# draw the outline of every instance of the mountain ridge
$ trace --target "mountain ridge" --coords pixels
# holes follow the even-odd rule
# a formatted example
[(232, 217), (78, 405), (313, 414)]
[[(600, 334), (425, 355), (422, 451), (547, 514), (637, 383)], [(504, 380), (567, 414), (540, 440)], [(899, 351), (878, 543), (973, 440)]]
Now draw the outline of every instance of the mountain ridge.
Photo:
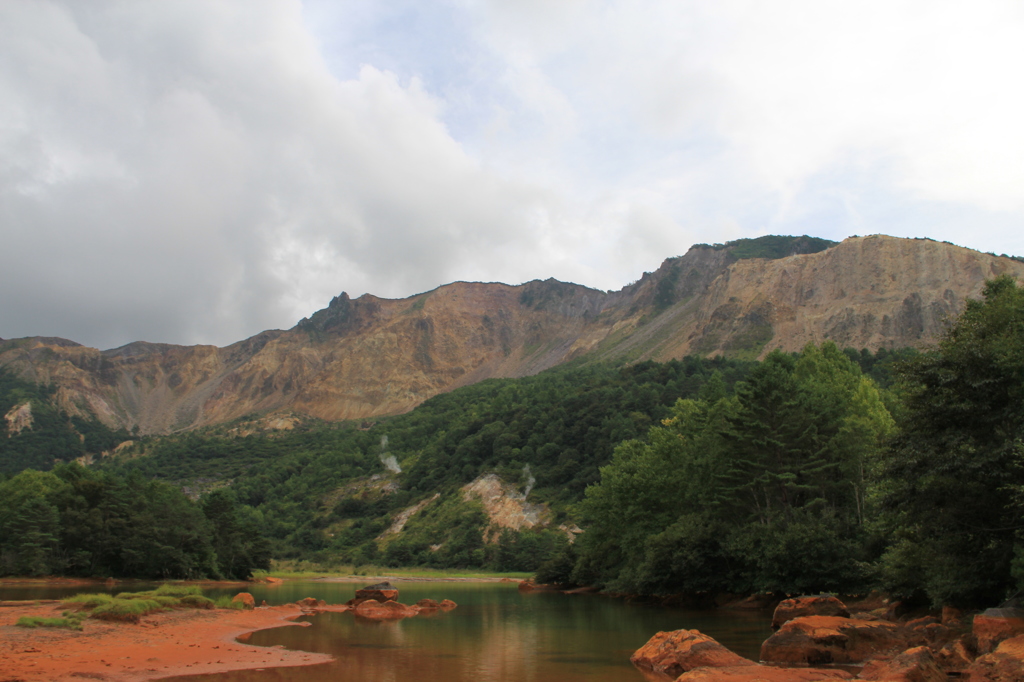
[(386, 299), (366, 294), (352, 300), (344, 291), (326, 306), (287, 330), (268, 330), (225, 347), (134, 342), (105, 352), (52, 336), (0, 341), (0, 363), (25, 379), (57, 385), (56, 400), (69, 414), (94, 415), (108, 425), (146, 433), (169, 433), (227, 421), (249, 414), (286, 409), (328, 420), (367, 418), (407, 411), (433, 395), (488, 378), (527, 376), (574, 359), (609, 361), (665, 360), (691, 354), (757, 358), (777, 347), (787, 351), (829, 339), (842, 346), (871, 349), (926, 345), (938, 339), (946, 320), (961, 311), (969, 298), (979, 297), (984, 281), (1005, 272), (1024, 280), (1024, 263), (932, 240), (912, 240), (877, 235), (834, 242), (807, 237), (771, 237), (719, 245), (697, 245), (616, 292), (606, 292), (549, 278), (520, 284), (455, 282), (403, 299)]

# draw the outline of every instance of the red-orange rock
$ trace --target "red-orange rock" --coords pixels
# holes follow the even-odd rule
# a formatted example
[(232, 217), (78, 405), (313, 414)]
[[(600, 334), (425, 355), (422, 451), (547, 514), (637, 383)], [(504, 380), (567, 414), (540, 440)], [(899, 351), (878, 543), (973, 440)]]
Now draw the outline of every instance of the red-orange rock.
[(263, 579), (262, 583), (263, 582), (269, 585), (279, 585), (283, 583), (282, 579), (270, 576), (268, 576)]
[(993, 652), (977, 658), (967, 670), (964, 678), (970, 682), (1021, 682), (1024, 678), (1024, 635), (1019, 635), (1002, 641)]
[(968, 637), (961, 637), (945, 644), (935, 655), (936, 662), (943, 671), (959, 673), (967, 669), (976, 657), (976, 653), (968, 643)]
[(1024, 610), (1011, 608), (1001, 609), (994, 608), (974, 616), (973, 623), (973, 632), (977, 640), (979, 654), (985, 654), (993, 651), (1000, 642), (1024, 633)]
[(357, 605), (354, 610), (355, 614), (360, 617), (373, 620), (389, 620), (405, 618), (417, 615), (419, 611), (417, 608), (408, 606), (391, 600), (386, 601), (382, 603), (372, 599), (369, 599)]
[(702, 667), (679, 676), (675, 682), (819, 682), (837, 680), (851, 680), (854, 676), (848, 672), (836, 669), (796, 668), (789, 668), (755, 665), (738, 667), (720, 668)]
[(818, 596), (803, 596), (784, 600), (776, 608), (773, 615), (771, 626), (773, 630), (777, 630), (786, 622), (795, 618), (809, 616), (828, 616), (849, 617), (850, 613), (845, 604), (836, 597), (829, 595), (820, 595)]
[(432, 599), (422, 599), (416, 602), (416, 606), (422, 609), (428, 610), (431, 609), (437, 609), (441, 606), (438, 602)]
[(864, 667), (857, 678), (873, 682), (948, 682), (947, 674), (938, 667), (930, 649), (923, 646), (910, 649), (891, 659), (882, 659), (871, 661)]
[(443, 610), (449, 610), (453, 609), (457, 607), (457, 603), (449, 599), (445, 599), (440, 602), (439, 607)]
[(696, 630), (678, 630), (667, 632), (658, 632), (629, 658), (635, 666), (675, 677), (685, 672), (701, 667), (729, 667), (752, 666), (757, 664), (734, 653), (710, 637)]
[(397, 600), (399, 591), (388, 582), (382, 582), (356, 590), (355, 596), (356, 600), (365, 600), (372, 599), (382, 603), (391, 600)]
[(830, 616), (811, 616), (792, 620), (786, 623), (762, 644), (761, 660), (768, 663), (786, 665), (857, 664), (881, 655), (896, 653), (906, 648), (895, 624), (878, 621), (867, 621)]
[(255, 601), (253, 596), (247, 592), (243, 592), (235, 595), (232, 599), (232, 603), (237, 603), (241, 602), (246, 609), (255, 609)]
[(299, 600), (295, 603), (301, 607), (310, 608), (318, 607), (319, 601), (315, 598), (311, 597), (307, 597)]

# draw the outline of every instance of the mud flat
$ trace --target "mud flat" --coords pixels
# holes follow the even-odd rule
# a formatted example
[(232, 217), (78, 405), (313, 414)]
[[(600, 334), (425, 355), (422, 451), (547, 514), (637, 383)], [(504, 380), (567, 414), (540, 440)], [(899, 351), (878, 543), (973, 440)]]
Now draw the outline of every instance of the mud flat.
[(84, 679), (130, 682), (175, 676), (248, 669), (311, 665), (332, 661), (330, 655), (253, 646), (238, 642), (236, 638), (248, 632), (285, 625), (306, 625), (290, 622), (304, 613), (297, 604), (260, 608), (249, 611), (227, 610), (176, 610), (148, 615), (139, 624), (107, 622), (86, 618), (82, 631), (48, 628), (23, 628), (14, 625), (22, 616), (59, 617), (64, 609), (59, 602), (14, 603), (3, 601), (0, 605), (0, 682), (80, 682)]

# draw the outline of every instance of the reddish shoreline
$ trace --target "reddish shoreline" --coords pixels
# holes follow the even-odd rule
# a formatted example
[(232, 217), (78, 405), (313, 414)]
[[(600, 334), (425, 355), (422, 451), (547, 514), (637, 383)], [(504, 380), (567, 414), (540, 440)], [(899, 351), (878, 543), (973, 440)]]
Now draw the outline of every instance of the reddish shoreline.
[(49, 682), (80, 682), (84, 677), (112, 682), (134, 682), (169, 677), (250, 669), (320, 664), (333, 660), (330, 655), (255, 646), (237, 642), (236, 638), (245, 633), (285, 625), (305, 625), (290, 622), (304, 613), (297, 604), (259, 608), (249, 611), (227, 610), (175, 610), (146, 616), (140, 624), (115, 623), (86, 619), (82, 631), (47, 628), (28, 629), (14, 626), (21, 616), (59, 617), (63, 608), (59, 602), (21, 603), (4, 602), (0, 612), (0, 681)]

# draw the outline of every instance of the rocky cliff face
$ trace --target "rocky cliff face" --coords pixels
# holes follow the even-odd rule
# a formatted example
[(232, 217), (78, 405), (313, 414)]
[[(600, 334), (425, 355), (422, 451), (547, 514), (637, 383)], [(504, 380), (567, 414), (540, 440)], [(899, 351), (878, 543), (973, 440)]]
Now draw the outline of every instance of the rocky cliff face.
[(850, 239), (818, 253), (797, 253), (776, 259), (750, 258), (729, 247), (697, 246), (619, 292), (607, 293), (553, 280), (531, 282), (520, 286), (457, 282), (401, 301), (341, 294), (324, 309), (286, 331), (268, 331), (225, 348), (138, 343), (102, 352), (61, 339), (34, 338), (0, 342), (0, 363), (28, 379), (58, 385), (57, 399), (70, 413), (95, 414), (106, 423), (148, 433), (165, 433), (226, 421), (252, 413), (287, 409), (330, 420), (370, 417), (409, 410), (432, 395), (487, 378), (525, 376), (580, 356), (596, 359), (665, 360), (691, 354), (759, 357), (774, 348), (790, 350), (828, 339), (857, 348), (920, 346), (935, 341), (947, 319), (959, 312), (969, 298), (979, 296), (985, 280), (1007, 272), (1024, 281), (1024, 263), (933, 241), (876, 236)]

